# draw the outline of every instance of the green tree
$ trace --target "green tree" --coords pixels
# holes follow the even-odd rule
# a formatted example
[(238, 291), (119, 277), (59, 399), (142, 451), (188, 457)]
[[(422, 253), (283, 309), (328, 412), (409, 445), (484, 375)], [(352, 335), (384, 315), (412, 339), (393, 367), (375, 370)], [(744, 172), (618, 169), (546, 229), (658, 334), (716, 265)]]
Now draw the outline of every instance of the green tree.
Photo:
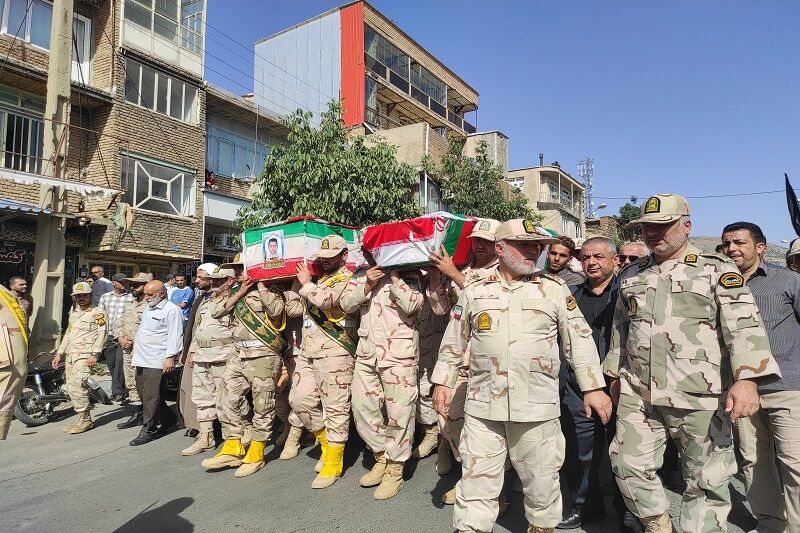
[(619, 215), (614, 216), (618, 229), (618, 239), (620, 242), (627, 241), (634, 241), (641, 240), (641, 227), (635, 226), (628, 228), (627, 224), (633, 220), (638, 219), (641, 215), (640, 208), (631, 202), (626, 202), (619, 210)]
[(423, 162), (423, 168), (429, 174), (441, 178), (442, 197), (451, 212), (462, 214), (495, 219), (503, 221), (515, 218), (539, 219), (528, 204), (527, 198), (515, 188), (511, 188), (508, 198), (500, 186), (503, 176), (502, 168), (489, 160), (487, 143), (483, 140), (479, 143), (476, 150), (476, 158), (462, 155), (463, 144), (457, 140), (451, 140), (448, 151), (442, 158), (441, 164), (437, 165), (427, 156)]
[(283, 121), (289, 130), (288, 144), (275, 146), (265, 160), (264, 169), (251, 188), (252, 204), (239, 209), (235, 222), (242, 228), (255, 227), (296, 216), (313, 216), (357, 227), (418, 216), (421, 212), (411, 190), (419, 179), (419, 173), (410, 166), (396, 160), (394, 147), (383, 142), (365, 144), (363, 135), (349, 138), (343, 126), (341, 102), (332, 102), (327, 111), (322, 113), (320, 126), (313, 126), (311, 113), (298, 110)]

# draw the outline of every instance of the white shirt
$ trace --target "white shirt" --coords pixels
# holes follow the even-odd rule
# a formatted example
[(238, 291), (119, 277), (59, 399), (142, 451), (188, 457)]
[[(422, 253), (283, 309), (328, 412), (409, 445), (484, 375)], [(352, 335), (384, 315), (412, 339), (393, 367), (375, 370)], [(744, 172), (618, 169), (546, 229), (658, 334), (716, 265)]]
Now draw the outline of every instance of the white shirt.
[(180, 354), (183, 348), (183, 318), (181, 309), (176, 305), (164, 299), (154, 307), (146, 306), (142, 314), (141, 323), (133, 343), (133, 351), (132, 366), (148, 368), (163, 368), (165, 359)]

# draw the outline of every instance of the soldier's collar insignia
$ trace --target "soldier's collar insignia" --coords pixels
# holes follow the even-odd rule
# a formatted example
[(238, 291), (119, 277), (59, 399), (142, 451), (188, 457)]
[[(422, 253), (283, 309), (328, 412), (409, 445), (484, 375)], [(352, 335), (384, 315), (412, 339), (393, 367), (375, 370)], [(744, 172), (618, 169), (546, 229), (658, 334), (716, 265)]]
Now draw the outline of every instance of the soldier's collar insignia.
[(320, 248), (323, 249), (329, 249), (329, 243), (328, 239), (324, 239), (321, 241), (321, 245)]
[(565, 300), (568, 311), (572, 311), (577, 307), (577, 303), (576, 300), (573, 295), (572, 296), (571, 294), (567, 296)]
[(638, 304), (636, 299), (634, 295), (630, 295), (628, 300), (628, 304), (629, 316), (633, 317), (634, 316), (635, 316), (638, 310)]
[(738, 288), (743, 287), (744, 283), (744, 279), (741, 275), (737, 273), (730, 272), (723, 274), (720, 278), (719, 283), (726, 288)]
[(491, 282), (495, 282), (498, 281), (498, 277), (494, 274), (492, 274), (488, 276), (487, 281)]
[(476, 322), (478, 332), (479, 331), (486, 331), (491, 330), (492, 324), (492, 318), (488, 312), (481, 312), (477, 317)]
[(696, 264), (698, 260), (698, 256), (695, 254), (687, 254), (684, 259), (684, 263)]
[(458, 305), (457, 305), (453, 307), (452, 314), (452, 318), (456, 320), (460, 319), (462, 315), (462, 306)]
[(647, 201), (645, 205), (645, 214), (656, 213), (660, 212), (660, 206), (661, 202), (658, 197), (650, 197)]
[(526, 233), (536, 233), (536, 228), (534, 222), (530, 220), (526, 219), (524, 220), (523, 221), (523, 227)]

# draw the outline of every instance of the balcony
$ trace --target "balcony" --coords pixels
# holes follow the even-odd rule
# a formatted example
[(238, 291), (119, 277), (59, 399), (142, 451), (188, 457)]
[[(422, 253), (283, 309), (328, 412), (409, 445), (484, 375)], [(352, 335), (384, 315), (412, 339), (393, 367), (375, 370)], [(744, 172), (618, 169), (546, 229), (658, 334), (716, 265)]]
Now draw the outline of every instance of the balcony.
[[(458, 114), (439, 102), (431, 98), (421, 90), (409, 82), (406, 78), (391, 69), (365, 52), (365, 65), (373, 74), (427, 109), (440, 118), (443, 124), (448, 124), (468, 134), (476, 133), (476, 127), (465, 120)], [(367, 121), (372, 124), (379, 125), (375, 122)], [(366, 114), (369, 115), (369, 109)]]
[(580, 220), (582, 211), (582, 202), (580, 198), (576, 198), (572, 201), (566, 198), (561, 197), (545, 193), (541, 195), (537, 203), (537, 209), (542, 210), (560, 210)]

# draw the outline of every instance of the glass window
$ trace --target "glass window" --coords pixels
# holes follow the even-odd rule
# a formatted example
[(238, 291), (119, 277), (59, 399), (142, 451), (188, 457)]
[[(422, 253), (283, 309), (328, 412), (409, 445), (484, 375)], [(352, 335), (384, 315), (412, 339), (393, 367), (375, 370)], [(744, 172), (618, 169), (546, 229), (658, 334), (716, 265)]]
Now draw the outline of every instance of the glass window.
[(421, 65), (416, 63), (411, 66), (411, 83), (430, 97), (441, 104), (446, 106), (447, 94), (447, 88), (446, 84)]
[(193, 52), (198, 53), (202, 53), (202, 38), (203, 4), (202, 0), (183, 0), (181, 4), (181, 46)]
[(509, 185), (519, 190), (523, 190), (525, 182), (525, 178), (523, 177), (516, 177), (514, 178), (510, 178), (507, 180)]
[(185, 122), (194, 123), (195, 102), (197, 93), (197, 88), (188, 84), (184, 84), (184, 112), (183, 119)]
[[(49, 50), (50, 46), (50, 37), (52, 22), (52, 5), (42, 0), (33, 0), (31, 7), (31, 18), (30, 41), (33, 44)], [(84, 36), (76, 36), (78, 44), (83, 42)]]
[(140, 104), (145, 107), (152, 109), (154, 109), (155, 81), (156, 73), (154, 69), (148, 66), (142, 65), (141, 83), (139, 87), (140, 99)]
[(43, 122), (35, 118), (15, 113), (8, 110), (0, 109), (0, 166), (25, 172), (36, 173), (41, 173), (41, 158), (43, 151)]
[(24, 39), (26, 34), (26, 28), (27, 0), (10, 0), (7, 18), (4, 25), (7, 29), (7, 33)]
[(167, 114), (168, 100), (169, 78), (163, 76), (159, 76), (157, 81), (156, 104), (156, 110), (160, 113)]
[[(203, 36), (202, 28), (203, 18), (203, 0), (125, 0), (125, 19), (151, 31), (168, 40), (177, 43), (182, 47), (196, 54), (202, 54)], [(180, 23), (180, 33), (177, 29)]]
[(123, 161), (121, 168), (121, 186), (126, 192), (126, 201), (130, 201), (133, 208), (180, 216), (193, 216), (195, 208), (195, 174), (167, 166), (140, 159), (135, 156), (129, 156), (127, 161)]
[(368, 26), (365, 26), (365, 52), (385, 65), (404, 79), (408, 80), (409, 72), (410, 58), (391, 43)]
[(171, 84), (170, 93), (170, 116), (177, 119), (183, 119), (183, 83), (177, 80), (173, 79)]
[(88, 83), (90, 74), (90, 63), (91, 43), (90, 39), (91, 31), (91, 21), (83, 16), (75, 15), (73, 22), (73, 41), (72, 79), (84, 83)]
[(142, 106), (191, 124), (197, 123), (196, 111), (197, 87), (184, 82), (177, 78), (131, 59), (126, 58), (126, 71), (128, 75), (125, 84), (125, 100)]
[(125, 100), (132, 103), (137, 104), (139, 103), (138, 87), (140, 83), (140, 77), (141, 65), (133, 61), (127, 60), (125, 68), (126, 75), (125, 88)]
[(151, 29), (152, 17), (151, 0), (125, 0), (125, 19), (149, 30)]

